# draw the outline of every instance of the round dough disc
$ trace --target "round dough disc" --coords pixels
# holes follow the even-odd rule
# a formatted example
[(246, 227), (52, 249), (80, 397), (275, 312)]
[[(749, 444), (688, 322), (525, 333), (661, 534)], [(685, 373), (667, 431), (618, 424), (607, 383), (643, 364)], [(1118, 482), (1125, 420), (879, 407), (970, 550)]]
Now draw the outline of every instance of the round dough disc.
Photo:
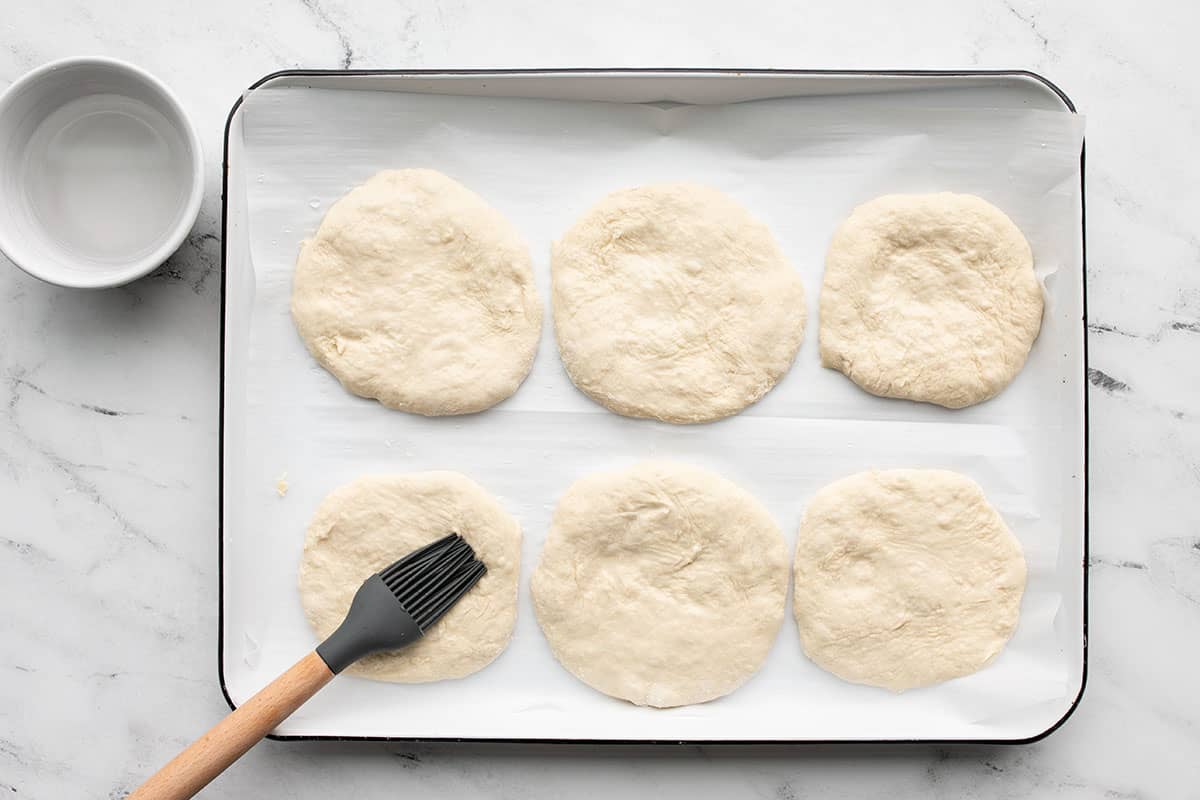
[(560, 499), (539, 564), (530, 581), (537, 618), (557, 659), (573, 674), (597, 690), (642, 706), (671, 707), (708, 701), (731, 692), (747, 680), (763, 662), (782, 622), (787, 584), (787, 553), (780, 531), (767, 511), (748, 493), (718, 475), (694, 467), (668, 462), (646, 462), (625, 470), (591, 475), (573, 484)]
[(355, 394), (379, 400), (384, 406), (426, 415), (466, 414), (485, 410), (513, 393), (530, 370), (540, 333), (542, 312), (533, 278), (529, 250), (507, 220), (480, 197), (446, 176), (424, 168), (380, 172), (331, 206), (314, 237), (304, 243), (295, 270), (291, 308), (296, 327), (313, 357)]
[(787, 372), (803, 339), (806, 311), (802, 283), (766, 227), (725, 194), (705, 186), (681, 183), (653, 185), (613, 192), (591, 209), (552, 248), (554, 322), (561, 356), (571, 380), (593, 400), (620, 414), (685, 424), (731, 416), (760, 398)]
[(317, 636), (323, 640), (341, 624), (359, 587), (366, 578), (408, 553), (450, 533), (460, 533), (488, 568), (484, 576), (452, 609), (419, 640), (399, 651), (371, 654), (347, 669), (346, 673), (386, 681), (416, 683), (466, 676), (486, 666), (506, 648), (515, 622), (520, 562), (521, 527), (487, 492), (465, 476), (451, 471), (367, 476), (334, 490), (323, 500), (308, 528), (299, 574), (300, 596), (306, 615)]
[(941, 682), (978, 671), (997, 655), (1016, 628), (1027, 570), (1019, 543), (975, 482), (960, 474), (941, 470), (891, 470), (859, 473), (824, 487), (812, 498), (799, 530), (794, 569), (794, 609), (804, 650), (816, 664), (846, 680), (900, 691)]
[(1020, 230), (1002, 211), (972, 194), (885, 195), (856, 208), (835, 233), (828, 252), (820, 300), (820, 350), (823, 365), (841, 371), (862, 388), (875, 395), (927, 402), (958, 409), (989, 399), (1005, 388), (1022, 368), (1040, 328), (1043, 306), (1042, 290), (1034, 272), (1032, 252)]

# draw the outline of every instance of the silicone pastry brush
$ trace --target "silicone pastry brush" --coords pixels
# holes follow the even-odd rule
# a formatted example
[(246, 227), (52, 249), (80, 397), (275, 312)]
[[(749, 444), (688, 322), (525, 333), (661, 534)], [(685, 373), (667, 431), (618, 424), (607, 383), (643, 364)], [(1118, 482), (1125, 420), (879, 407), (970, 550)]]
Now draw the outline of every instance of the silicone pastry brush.
[(319, 646), (221, 721), (129, 795), (130, 800), (179, 800), (192, 797), (349, 665), (371, 652), (400, 648), (418, 639), (450, 609), (487, 571), (467, 542), (455, 533), (412, 553), (367, 579), (356, 593), (343, 624)]

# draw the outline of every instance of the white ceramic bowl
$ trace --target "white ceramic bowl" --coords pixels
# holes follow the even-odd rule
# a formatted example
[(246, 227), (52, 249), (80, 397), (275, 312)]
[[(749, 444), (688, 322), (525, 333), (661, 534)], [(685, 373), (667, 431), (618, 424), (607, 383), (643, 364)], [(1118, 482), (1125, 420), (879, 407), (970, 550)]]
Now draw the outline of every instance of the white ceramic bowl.
[(0, 250), (22, 269), (41, 280), (67, 287), (94, 288), (120, 285), (144, 276), (164, 262), (182, 243), (196, 220), (203, 192), (203, 159), (199, 138), (177, 99), (165, 85), (144, 71), (125, 62), (102, 58), (74, 58), (46, 64), (17, 80), (0, 97)]

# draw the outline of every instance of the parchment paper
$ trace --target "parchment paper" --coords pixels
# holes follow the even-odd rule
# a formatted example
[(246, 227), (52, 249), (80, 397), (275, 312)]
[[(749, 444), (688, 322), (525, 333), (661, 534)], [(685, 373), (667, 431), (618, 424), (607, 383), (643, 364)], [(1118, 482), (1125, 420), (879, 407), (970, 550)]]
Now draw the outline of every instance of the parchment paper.
[[(1082, 335), (1079, 170), (1082, 118), (1063, 111), (959, 107), (933, 92), (884, 97), (841, 96), (788, 98), (710, 106), (658, 105), (286, 88), (252, 91), (242, 108), (242, 174), (251, 275), (229, 276), (225, 534), (225, 680), (239, 703), (315, 645), (298, 603), (296, 572), (306, 523), (325, 493), (363, 473), (447, 469), (462, 471), (493, 492), (524, 527), (519, 619), (511, 646), (492, 666), (462, 681), (406, 687), (341, 677), (282, 727), (282, 733), (360, 736), (712, 740), (751, 739), (1004, 738), (1037, 734), (1063, 715), (1080, 686), (1082, 507)], [(746, 487), (772, 511), (791, 548), (805, 503), (818, 488), (846, 474), (870, 468), (931, 466), (961, 471), (978, 481), (1022, 543), (1030, 570), (1020, 623), (1012, 642), (989, 667), (972, 676), (900, 695), (842, 682), (804, 658), (790, 608), (766, 666), (742, 689), (713, 703), (666, 711), (637, 708), (594, 692), (557, 665), (536, 624), (527, 588), (557, 497), (578, 476), (649, 457), (675, 458), (708, 467)], [(549, 246), (588, 207), (611, 189), (662, 180), (694, 180), (725, 190), (770, 226), (804, 280), (809, 310), (807, 338), (790, 373), (761, 402), (715, 425), (676, 426), (620, 417), (587, 400), (567, 379), (557, 356), (549, 307)], [(348, 394), (308, 356), (288, 316), (291, 278), (298, 248), (337, 198), (382, 168), (430, 166), (459, 180), (506, 214), (529, 241), (546, 312), (542, 341), (532, 373), (513, 398), (480, 415), (432, 419), (392, 411)], [(998, 399), (961, 411), (870, 396), (819, 363), (817, 307), (825, 248), (835, 227), (855, 205), (887, 192), (976, 192), (1007, 212), (1030, 239), (1047, 298), (1043, 330), (1024, 371)], [(286, 473), (289, 492), (277, 497), (276, 480)]]

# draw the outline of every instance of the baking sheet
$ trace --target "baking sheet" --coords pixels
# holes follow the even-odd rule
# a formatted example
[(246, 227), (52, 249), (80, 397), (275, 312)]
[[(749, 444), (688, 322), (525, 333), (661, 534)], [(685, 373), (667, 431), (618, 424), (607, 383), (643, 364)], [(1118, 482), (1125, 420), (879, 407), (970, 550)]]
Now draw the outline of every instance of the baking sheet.
[[(306, 521), (327, 491), (365, 472), (460, 470), (486, 487), (520, 520), (525, 534), (518, 620), (511, 646), (492, 666), (464, 680), (409, 687), (341, 677), (278, 729), (284, 735), (531, 739), (734, 740), (1018, 739), (1036, 735), (1064, 716), (1082, 681), (1083, 423), (1082, 269), (1079, 166), (1083, 119), (1064, 110), (967, 106), (953, 93), (926, 90), (891, 94), (882, 83), (878, 94), (825, 94), (700, 105), (595, 102), (479, 95), (267, 86), (247, 94), (231, 148), (231, 234), (225, 245), (239, 273), (227, 275), (223, 677), (233, 702), (241, 703), (315, 644), (298, 604), (296, 573)], [(577, 477), (650, 457), (675, 458), (708, 467), (746, 487), (772, 511), (791, 548), (805, 503), (818, 488), (851, 472), (874, 467), (928, 466), (955, 469), (977, 480), (1023, 544), (1030, 576), (1015, 637), (992, 665), (973, 676), (899, 695), (839, 681), (805, 659), (789, 612), (764, 669), (740, 690), (713, 703), (670, 710), (637, 708), (592, 691), (557, 665), (537, 627), (527, 583), (558, 495)], [(549, 302), (549, 244), (598, 198), (616, 188), (662, 180), (693, 180), (721, 188), (769, 225), (805, 282), (809, 308), (807, 338), (790, 373), (763, 400), (732, 419), (702, 426), (676, 426), (615, 416), (575, 391), (556, 356)], [(468, 417), (430, 419), (394, 412), (348, 394), (308, 356), (288, 317), (291, 275), (301, 239), (311, 235), (332, 202), (382, 168), (428, 166), (453, 176), (503, 211), (528, 240), (547, 314), (534, 370), (516, 395), (488, 412)], [(1042, 332), (1024, 371), (998, 399), (961, 411), (868, 396), (836, 372), (819, 367), (816, 311), (824, 252), (832, 231), (854, 206), (879, 194), (940, 190), (978, 193), (1008, 212), (1031, 241), (1047, 300)], [(276, 480), (286, 473), (289, 492), (277, 497)]]

